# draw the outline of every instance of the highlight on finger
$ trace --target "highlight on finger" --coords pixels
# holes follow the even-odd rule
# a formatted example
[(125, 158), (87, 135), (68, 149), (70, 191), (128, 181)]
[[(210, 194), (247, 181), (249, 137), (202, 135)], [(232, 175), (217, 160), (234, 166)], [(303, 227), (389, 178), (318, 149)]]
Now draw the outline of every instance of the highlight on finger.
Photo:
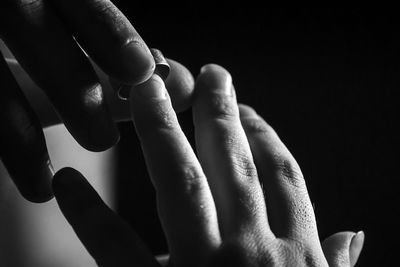
[(226, 69), (216, 64), (209, 64), (204, 66), (196, 80), (193, 110), (196, 144), (198, 156), (208, 180), (217, 208), (219, 223), (223, 238), (229, 238), (234, 235), (238, 235), (251, 228), (266, 230), (261, 233), (272, 237), (268, 225), (264, 199), (250, 147), (240, 121), (236, 95), (232, 82), (232, 77)]

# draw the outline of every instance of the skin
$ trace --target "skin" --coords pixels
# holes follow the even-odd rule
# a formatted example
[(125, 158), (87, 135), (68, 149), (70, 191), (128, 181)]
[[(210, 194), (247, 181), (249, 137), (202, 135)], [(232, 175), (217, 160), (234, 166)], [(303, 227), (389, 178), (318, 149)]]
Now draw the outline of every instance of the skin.
[[(0, 5), (0, 36), (32, 79), (46, 94), (66, 127), (81, 145), (90, 151), (102, 151), (117, 143), (119, 136), (100, 79), (79, 44), (104, 72), (118, 82), (137, 85), (131, 98), (131, 110), (137, 132), (140, 137), (151, 177), (157, 192), (159, 212), (168, 241), (171, 253), (167, 263), (172, 266), (328, 266), (354, 266), (362, 247), (364, 233), (342, 232), (329, 237), (321, 246), (319, 239), (313, 211), (302, 174), (297, 164), (271, 127), (266, 123), (249, 107), (237, 105), (230, 76), (223, 68), (213, 65), (206, 66), (197, 79), (193, 106), (196, 129), (197, 158), (180, 128), (173, 107), (181, 109), (176, 98), (170, 99), (161, 80), (152, 74), (155, 66), (147, 46), (125, 16), (109, 0), (5, 0)], [(97, 194), (77, 171), (67, 168), (57, 172), (51, 189), (50, 183), (53, 173), (40, 122), (3, 59), (0, 63), (0, 76), (2, 80), (2, 94), (0, 105), (0, 148), (1, 158), (22, 194), (31, 201), (42, 202), (51, 199), (54, 191), (61, 209), (83, 243), (100, 266), (159, 266), (158, 262), (140, 241), (137, 235), (106, 206)]]
[(72, 168), (61, 169), (54, 177), (53, 187), (59, 207), (86, 248), (100, 266), (194, 266), (212, 267), (217, 266), (354, 266), (361, 251), (364, 239), (364, 233), (342, 232), (332, 235), (321, 244), (319, 238), (313, 209), (307, 191), (306, 184), (298, 164), (275, 132), (251, 107), (237, 104), (235, 91), (232, 84), (232, 78), (226, 70), (216, 65), (205, 65), (196, 80), (193, 102), (193, 118), (196, 134), (196, 154), (180, 128), (171, 100), (162, 80), (155, 74), (146, 82), (134, 88), (130, 100), (132, 117), (143, 151), (150, 176), (157, 193), (158, 211), (169, 246), (170, 256), (156, 259), (149, 251), (130, 227), (108, 208), (82, 175)]
[[(113, 118), (115, 103), (107, 100), (104, 84), (95, 69), (99, 69), (114, 80), (120, 83), (136, 85), (149, 79), (155, 69), (155, 64), (147, 46), (131, 23), (110, 0), (5, 0), (0, 3), (0, 36), (30, 78), (44, 93), (56, 111), (57, 119), (52, 116), (52, 121), (48, 124), (44, 123), (45, 126), (61, 120), (80, 145), (91, 151), (103, 151), (115, 145), (119, 139), (119, 133)], [(53, 171), (42, 131), (42, 125), (29, 102), (25, 97), (18, 83), (7, 66), (7, 62), (0, 58), (1, 97), (0, 102), (0, 156), (8, 171), (23, 196), (32, 202), (45, 202), (53, 197), (51, 182)], [(186, 76), (172, 76), (176, 78), (175, 84), (180, 88), (176, 91), (190, 93), (193, 88), (186, 90), (185, 83)], [(89, 57), (96, 65), (91, 64)]]

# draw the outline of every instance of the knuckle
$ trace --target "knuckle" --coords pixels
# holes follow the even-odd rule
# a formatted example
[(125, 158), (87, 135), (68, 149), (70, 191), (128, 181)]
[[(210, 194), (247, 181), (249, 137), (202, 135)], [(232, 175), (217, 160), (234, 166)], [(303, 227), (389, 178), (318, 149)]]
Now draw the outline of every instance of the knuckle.
[(171, 178), (157, 181), (161, 186), (156, 188), (163, 190), (164, 193), (172, 194), (176, 196), (196, 196), (201, 195), (204, 191), (205, 181), (206, 179), (203, 173), (199, 169), (198, 167), (190, 163), (182, 163), (179, 167), (175, 168), (169, 170), (166, 176)]
[(304, 188), (305, 186), (305, 181), (302, 173), (299, 166), (297, 164), (294, 160), (285, 156), (280, 155), (274, 157), (273, 164), (274, 171), (288, 184), (293, 187), (298, 188)]
[(242, 124), (247, 133), (252, 134), (268, 134), (266, 135), (273, 133), (274, 131), (270, 125), (269, 125), (263, 120), (259, 118), (245, 118), (243, 119), (242, 120)]
[(220, 94), (212, 94), (208, 111), (210, 117), (214, 119), (225, 121), (228, 121), (235, 120), (238, 115), (236, 104), (233, 102), (231, 98)]
[(146, 110), (146, 114), (143, 114), (143, 112), (139, 112), (136, 114), (134, 114), (135, 119), (135, 123), (139, 132), (144, 133), (141, 135), (148, 135), (152, 136), (157, 135), (161, 132), (167, 132), (176, 131), (178, 128), (178, 123), (177, 118), (175, 114), (172, 109), (165, 106), (165, 103), (154, 103), (150, 110)]
[(203, 191), (203, 185), (202, 181), (205, 179), (204, 174), (200, 173), (197, 167), (196, 167), (192, 165), (185, 165), (187, 166), (182, 169), (180, 174), (184, 183), (184, 192), (189, 195), (198, 195), (199, 193)]
[(243, 179), (247, 181), (258, 180), (257, 170), (253, 162), (249, 161), (244, 155), (236, 155), (235, 159), (236, 158), (238, 158), (234, 161), (233, 168), (234, 172), (240, 175)]
[(159, 130), (164, 131), (172, 131), (177, 129), (177, 126), (178, 124), (176, 116), (170, 112), (165, 110), (160, 110), (156, 113), (158, 113), (154, 120), (155, 125), (157, 125)]

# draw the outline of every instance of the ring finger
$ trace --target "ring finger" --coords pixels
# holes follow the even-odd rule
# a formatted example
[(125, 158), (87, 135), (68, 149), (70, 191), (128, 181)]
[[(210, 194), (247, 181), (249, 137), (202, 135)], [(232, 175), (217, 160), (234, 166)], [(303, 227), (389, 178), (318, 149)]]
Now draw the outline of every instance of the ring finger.
[(288, 238), (296, 240), (306, 241), (310, 240), (317, 241), (319, 248), (319, 241), (314, 213), (303, 176), (297, 163), (289, 151), (279, 138), (275, 131), (251, 108), (244, 105), (240, 105), (240, 117), (248, 139), (250, 144), (260, 178), (264, 186), (267, 206), (271, 228), (277, 237)]

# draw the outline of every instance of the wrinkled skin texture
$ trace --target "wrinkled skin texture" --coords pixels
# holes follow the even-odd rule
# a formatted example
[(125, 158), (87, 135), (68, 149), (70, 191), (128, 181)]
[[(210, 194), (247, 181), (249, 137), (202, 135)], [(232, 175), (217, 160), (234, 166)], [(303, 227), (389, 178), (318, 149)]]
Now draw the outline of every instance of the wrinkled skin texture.
[(231, 76), (225, 69), (216, 65), (205, 65), (196, 80), (193, 101), (193, 120), (195, 127), (196, 146), (197, 154), (191, 147), (180, 127), (169, 96), (160, 77), (154, 75), (146, 82), (135, 87), (130, 98), (130, 105), (133, 121), (140, 140), (149, 173), (157, 193), (158, 211), (168, 243), (170, 255), (158, 259), (153, 256), (132, 229), (109, 209), (80, 173), (70, 168), (60, 170), (55, 176), (53, 183), (56, 198), (61, 210), (89, 252), (100, 266), (171, 266), (175, 267), (192, 266), (212, 267), (221, 266), (239, 267), (300, 266), (354, 266), (361, 251), (364, 238), (363, 232), (339, 232), (320, 243), (313, 209), (308, 194), (305, 181), (298, 164), (272, 128), (251, 107), (237, 104)]

